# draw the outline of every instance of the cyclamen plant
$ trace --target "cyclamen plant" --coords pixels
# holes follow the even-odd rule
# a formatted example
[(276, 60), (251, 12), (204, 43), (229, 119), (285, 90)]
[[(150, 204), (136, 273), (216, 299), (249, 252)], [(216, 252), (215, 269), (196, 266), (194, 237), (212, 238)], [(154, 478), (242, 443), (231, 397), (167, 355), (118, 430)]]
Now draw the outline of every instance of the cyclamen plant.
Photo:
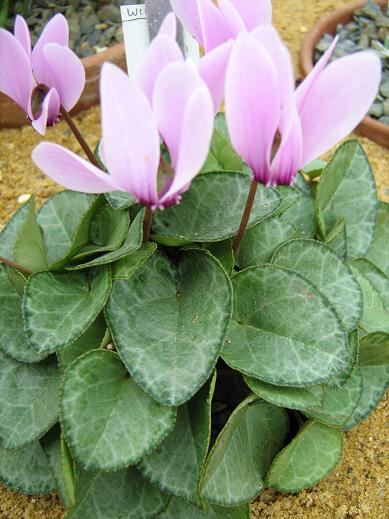
[[(296, 91), (289, 54), (270, 24), (269, 1), (219, 0), (218, 7), (205, 0), (195, 3), (173, 1), (171, 5), (208, 51), (198, 65), (184, 60), (175, 40), (175, 17), (170, 14), (149, 49), (138, 78), (131, 79), (113, 65), (105, 64), (101, 74), (102, 139), (94, 155), (70, 118), (66, 117), (90, 161), (52, 143), (39, 143), (32, 160), (49, 176), (70, 190), (52, 196), (36, 213), (33, 198), (18, 210), (0, 234), (0, 479), (9, 487), (30, 494), (58, 491), (67, 509), (66, 519), (214, 518), (248, 519), (249, 505), (265, 487), (292, 493), (315, 484), (332, 470), (342, 456), (343, 432), (363, 420), (377, 405), (389, 383), (389, 204), (377, 201), (374, 179), (367, 157), (356, 140), (341, 145), (330, 162), (311, 161), (349, 133), (367, 111), (377, 91), (380, 77), (379, 60), (368, 51), (327, 64), (332, 47)], [(63, 103), (76, 90), (69, 76), (56, 75), (45, 60), (41, 60), (43, 103), (33, 118), (30, 113), (31, 77), (20, 75), (10, 56), (0, 72), (0, 89), (12, 97), (23, 91), (23, 106), (33, 123), (42, 117), (54, 88)], [(28, 48), (16, 37), (0, 31), (0, 56), (7, 44), (18, 60), (27, 64)], [(238, 13), (242, 21), (233, 33), (223, 25), (216, 43), (208, 44), (207, 34), (217, 34), (219, 23), (206, 9), (228, 21), (228, 13)], [(224, 97), (226, 114), (215, 115)]]

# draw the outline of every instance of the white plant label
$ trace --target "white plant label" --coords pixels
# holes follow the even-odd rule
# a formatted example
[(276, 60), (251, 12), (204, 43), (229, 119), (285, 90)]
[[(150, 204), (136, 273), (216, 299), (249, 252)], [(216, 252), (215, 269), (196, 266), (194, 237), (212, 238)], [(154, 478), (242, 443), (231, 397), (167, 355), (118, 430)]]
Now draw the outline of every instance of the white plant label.
[(128, 73), (131, 78), (137, 78), (139, 70), (150, 42), (148, 23), (145, 4), (139, 4), (135, 5), (123, 5), (120, 7), (121, 11), (121, 16), (123, 28), (123, 33)]

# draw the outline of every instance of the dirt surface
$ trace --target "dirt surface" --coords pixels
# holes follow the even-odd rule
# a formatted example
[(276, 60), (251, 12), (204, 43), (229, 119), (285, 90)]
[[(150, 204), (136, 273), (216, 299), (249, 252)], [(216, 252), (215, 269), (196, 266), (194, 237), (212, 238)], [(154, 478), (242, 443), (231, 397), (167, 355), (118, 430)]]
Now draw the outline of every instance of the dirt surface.
[[(282, 519), (291, 517), (301, 519), (389, 519), (389, 501), (387, 493), (389, 474), (388, 443), (388, 401), (387, 398), (370, 418), (346, 434), (345, 453), (341, 462), (331, 475), (313, 489), (290, 496), (283, 496), (271, 491), (265, 491), (252, 507), (252, 518), (262, 518)], [(29, 126), (19, 130), (0, 131), (0, 189), (1, 193), (0, 226), (18, 208), (25, 195), (35, 194), (38, 205), (60, 188), (56, 186), (32, 165), (30, 158), (32, 148), (42, 140)], [(298, 56), (302, 41), (307, 31), (320, 16), (348, 2), (342, 1), (273, 0), (275, 23), (293, 53), (297, 72)], [(55, 496), (34, 497), (17, 494), (0, 486), (0, 519), (60, 519), (64, 510)], [(368, 154), (376, 176), (380, 197), (389, 201), (389, 151), (365, 139), (360, 139)], [(91, 145), (96, 145), (100, 135), (99, 109), (95, 108), (77, 118), (81, 130)], [(75, 151), (80, 149), (62, 122), (48, 131), (47, 139), (65, 145)]]

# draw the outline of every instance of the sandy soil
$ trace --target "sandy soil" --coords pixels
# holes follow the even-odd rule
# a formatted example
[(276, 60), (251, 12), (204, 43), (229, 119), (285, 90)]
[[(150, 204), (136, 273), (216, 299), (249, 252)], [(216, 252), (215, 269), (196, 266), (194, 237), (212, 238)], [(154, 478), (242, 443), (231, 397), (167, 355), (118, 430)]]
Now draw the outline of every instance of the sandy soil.
[[(291, 496), (285, 496), (269, 491), (264, 492), (258, 501), (252, 506), (252, 518), (262, 518), (282, 519), (291, 517), (301, 519), (347, 519), (351, 518), (366, 519), (389, 519), (389, 500), (386, 492), (389, 477), (388, 442), (388, 400), (386, 399), (372, 416), (362, 424), (346, 434), (345, 453), (341, 462), (332, 474), (313, 489)], [(1, 192), (0, 225), (20, 206), (20, 195), (36, 194), (38, 204), (59, 189), (32, 165), (30, 160), (31, 150), (41, 139), (30, 127), (26, 127), (21, 130), (0, 131), (0, 188)], [(306, 32), (321, 15), (346, 3), (345, 0), (332, 1), (320, 0), (273, 0), (275, 23), (292, 51), (298, 76), (298, 52)], [(33, 497), (20, 495), (0, 486), (0, 519), (60, 519), (63, 510), (56, 496)], [(381, 199), (389, 200), (389, 151), (365, 139), (360, 139), (368, 154), (374, 169)], [(83, 133), (92, 146), (98, 142), (100, 132), (98, 107), (78, 117), (78, 122)], [(77, 152), (78, 148), (64, 124), (60, 124), (48, 133), (48, 139), (65, 145)]]

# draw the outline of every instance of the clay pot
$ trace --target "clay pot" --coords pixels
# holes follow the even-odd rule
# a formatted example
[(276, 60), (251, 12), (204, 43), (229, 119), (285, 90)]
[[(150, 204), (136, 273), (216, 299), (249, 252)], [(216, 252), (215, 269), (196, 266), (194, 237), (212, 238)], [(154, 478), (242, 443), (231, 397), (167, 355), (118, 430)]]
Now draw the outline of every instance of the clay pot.
[[(99, 84), (100, 70), (103, 63), (107, 61), (115, 64), (126, 70), (126, 60), (124, 46), (123, 44), (117, 44), (105, 51), (82, 59), (86, 74), (86, 84), (82, 95), (76, 107), (72, 111), (72, 115), (99, 103)], [(7, 127), (11, 128), (20, 127), (28, 123), (25, 113), (21, 110), (19, 106), (6, 96), (0, 93), (0, 127)]]
[[(339, 9), (322, 18), (310, 31), (307, 35), (302, 48), (300, 58), (301, 66), (305, 76), (313, 69), (313, 58), (316, 45), (325, 33), (334, 33), (338, 24), (346, 24), (352, 20), (355, 11), (362, 8), (366, 2), (356, 2)], [(355, 130), (359, 135), (367, 137), (384, 146), (389, 147), (389, 126), (378, 121), (368, 116), (367, 115)], [(375, 0), (383, 8), (387, 6), (387, 0)]]

